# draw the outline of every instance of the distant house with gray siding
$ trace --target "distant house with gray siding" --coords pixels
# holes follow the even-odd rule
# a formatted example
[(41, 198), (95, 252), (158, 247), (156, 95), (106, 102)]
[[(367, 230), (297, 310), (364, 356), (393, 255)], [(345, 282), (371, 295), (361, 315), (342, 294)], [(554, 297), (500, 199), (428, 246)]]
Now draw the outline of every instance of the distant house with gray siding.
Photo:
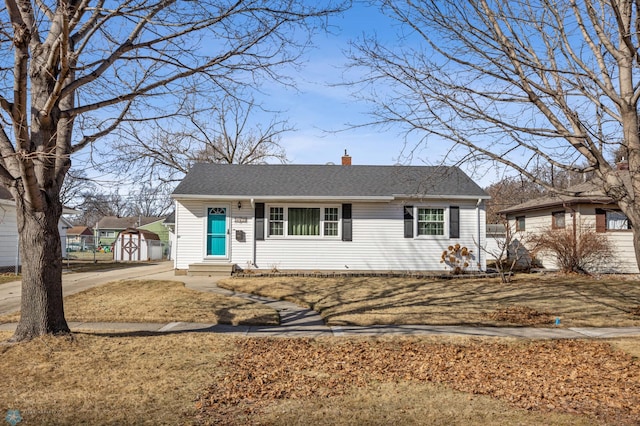
[(242, 269), (328, 271), (442, 271), (446, 268), (440, 261), (443, 250), (458, 243), (473, 250), (474, 261), (468, 270), (484, 270), (486, 265), (482, 249), (486, 234), (485, 201), (490, 197), (457, 167), (435, 166), (370, 166), (350, 165), (350, 157), (344, 156), (342, 165), (254, 165), (196, 164), (172, 194), (175, 204), (175, 270), (193, 273), (206, 273), (220, 267), (229, 271), (234, 265)]

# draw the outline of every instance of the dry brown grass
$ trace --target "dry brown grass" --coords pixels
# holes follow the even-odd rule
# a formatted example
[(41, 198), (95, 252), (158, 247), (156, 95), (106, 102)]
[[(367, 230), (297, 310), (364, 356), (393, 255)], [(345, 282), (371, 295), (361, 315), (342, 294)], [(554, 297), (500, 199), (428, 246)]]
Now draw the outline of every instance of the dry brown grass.
[(0, 273), (0, 284), (3, 284), (9, 282), (18, 281), (22, 280), (20, 275), (15, 275), (15, 273)]
[[(204, 386), (209, 383), (216, 364), (227, 355), (232, 345), (227, 337), (208, 334), (195, 334), (119, 336), (76, 334), (74, 339), (45, 337), (24, 344), (0, 347), (0, 419), (10, 409), (19, 410), (24, 420), (20, 425), (61, 424), (189, 424), (195, 411), (193, 402)], [(1, 341), (8, 338), (8, 333), (0, 334)]]
[(95, 262), (88, 260), (73, 260), (71, 261), (63, 260), (63, 270), (74, 272), (86, 272), (110, 270), (118, 269), (133, 268), (152, 264), (152, 262), (115, 262), (112, 260), (98, 260)]
[[(199, 410), (198, 400), (212, 384), (221, 384), (233, 379), (237, 372), (229, 369), (227, 360), (257, 357), (241, 350), (250, 339), (203, 333), (153, 334), (82, 334), (75, 334), (74, 339), (48, 337), (17, 345), (0, 346), (0, 411), (2, 418), (8, 409), (20, 410), (24, 424), (175, 424), (211, 423), (217, 418)], [(360, 424), (430, 424), (453, 425), (538, 424), (565, 425), (614, 424), (588, 416), (517, 408), (505, 400), (453, 389), (447, 384), (436, 381), (428, 383), (414, 381), (409, 377), (393, 381), (364, 381), (362, 386), (347, 387), (343, 395), (325, 398), (286, 398), (265, 403), (258, 394), (253, 401), (245, 401), (223, 420), (223, 424), (277, 424), (286, 425), (319, 424), (353, 425)], [(457, 346), (486, 342), (508, 345), (521, 343), (500, 339), (432, 338), (418, 339), (397, 338), (399, 345), (408, 341)], [(368, 342), (373, 349), (397, 339), (391, 337), (383, 339), (359, 339), (359, 343)], [(298, 356), (302, 359), (312, 357), (319, 367), (327, 364), (312, 351)], [(329, 339), (321, 342), (324, 347), (345, 346), (345, 340)], [(297, 373), (317, 378), (315, 368)], [(328, 383), (339, 383), (342, 387), (343, 376), (337, 375)], [(270, 339), (253, 340), (269, 349)], [(270, 372), (254, 369), (255, 379)], [(10, 338), (10, 334), (0, 332), (0, 341)], [(265, 382), (264, 393), (271, 393), (270, 384)], [(385, 356), (381, 351), (377, 358), (384, 362)], [(513, 374), (512, 380), (518, 382), (518, 376)], [(464, 361), (451, 359), (454, 364)], [(528, 355), (535, 358), (537, 353), (533, 352)], [(365, 366), (351, 365), (357, 369)], [(526, 366), (528, 359), (521, 359)]]
[[(235, 297), (230, 297), (188, 289), (180, 282), (175, 281), (141, 280), (127, 280), (110, 283), (68, 296), (64, 299), (65, 309), (65, 316), (68, 321), (99, 322), (196, 322), (218, 324), (274, 325), (279, 323), (278, 313), (272, 308)], [(16, 322), (19, 318), (19, 313), (0, 318), (0, 322)]]
[[(606, 277), (519, 275), (510, 284), (503, 284), (497, 279), (427, 279), (364, 277), (325, 278), (303, 277), (273, 277), (231, 278), (218, 283), (222, 287), (291, 301), (318, 311), (330, 325), (420, 324), (446, 325), (535, 326), (551, 326), (554, 319), (559, 316), (562, 327), (595, 327), (640, 326), (640, 315), (634, 314), (640, 305), (640, 286), (635, 280)], [(526, 319), (539, 318), (539, 323), (524, 322), (524, 318), (503, 316), (499, 313), (519, 310), (529, 312)]]

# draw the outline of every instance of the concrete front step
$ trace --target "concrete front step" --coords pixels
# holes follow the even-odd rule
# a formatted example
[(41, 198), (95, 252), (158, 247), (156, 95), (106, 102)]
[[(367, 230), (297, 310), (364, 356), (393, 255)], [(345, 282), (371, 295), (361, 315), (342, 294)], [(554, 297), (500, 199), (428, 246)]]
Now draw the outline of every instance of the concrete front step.
[(219, 275), (226, 274), (231, 275), (234, 269), (235, 264), (227, 263), (199, 263), (195, 264), (190, 264), (188, 270), (187, 274), (190, 276), (198, 276)]

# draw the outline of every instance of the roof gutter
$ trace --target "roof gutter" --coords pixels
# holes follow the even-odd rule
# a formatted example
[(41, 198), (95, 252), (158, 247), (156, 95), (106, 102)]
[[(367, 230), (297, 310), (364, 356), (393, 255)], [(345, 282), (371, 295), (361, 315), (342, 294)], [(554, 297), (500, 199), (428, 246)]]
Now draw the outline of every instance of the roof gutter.
[(280, 201), (284, 200), (303, 201), (348, 201), (389, 202), (397, 200), (408, 199), (414, 200), (419, 199), (428, 200), (432, 199), (441, 200), (489, 200), (491, 197), (487, 195), (483, 196), (469, 195), (425, 195), (395, 194), (388, 196), (299, 196), (274, 195), (264, 196), (239, 194), (235, 195), (218, 195), (188, 194), (172, 194), (171, 197), (175, 200), (208, 200), (212, 199), (221, 200), (230, 200), (247, 199), (251, 200), (253, 206), (255, 202), (266, 201)]
[(484, 195), (480, 196), (476, 195), (436, 195), (422, 194), (424, 195), (416, 194), (393, 194), (394, 199), (409, 199), (413, 200), (417, 199), (424, 200), (429, 200), (433, 199), (438, 200), (488, 200), (492, 198), (488, 195)]
[(351, 201), (356, 200), (360, 201), (381, 202), (389, 202), (394, 200), (394, 196), (284, 196), (286, 195), (279, 196), (275, 195), (271, 196), (241, 195), (212, 195), (190, 194), (172, 194), (171, 197), (175, 200), (208, 200), (212, 199), (221, 200), (227, 200), (250, 199), (254, 203), (264, 201), (280, 201), (284, 200), (305, 201)]

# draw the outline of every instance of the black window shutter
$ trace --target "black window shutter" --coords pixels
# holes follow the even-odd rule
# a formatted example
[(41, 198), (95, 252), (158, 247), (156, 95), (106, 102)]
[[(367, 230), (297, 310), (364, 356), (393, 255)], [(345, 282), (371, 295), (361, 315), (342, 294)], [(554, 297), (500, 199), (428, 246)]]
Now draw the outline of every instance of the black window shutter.
[(265, 203), (255, 203), (255, 240), (265, 240)]
[(352, 241), (352, 204), (342, 204), (342, 241)]
[(459, 207), (455, 206), (450, 206), (449, 211), (449, 238), (460, 238), (460, 223), (459, 217), (460, 213), (459, 211)]
[(414, 221), (413, 220), (413, 206), (404, 206), (404, 238), (413, 238)]

